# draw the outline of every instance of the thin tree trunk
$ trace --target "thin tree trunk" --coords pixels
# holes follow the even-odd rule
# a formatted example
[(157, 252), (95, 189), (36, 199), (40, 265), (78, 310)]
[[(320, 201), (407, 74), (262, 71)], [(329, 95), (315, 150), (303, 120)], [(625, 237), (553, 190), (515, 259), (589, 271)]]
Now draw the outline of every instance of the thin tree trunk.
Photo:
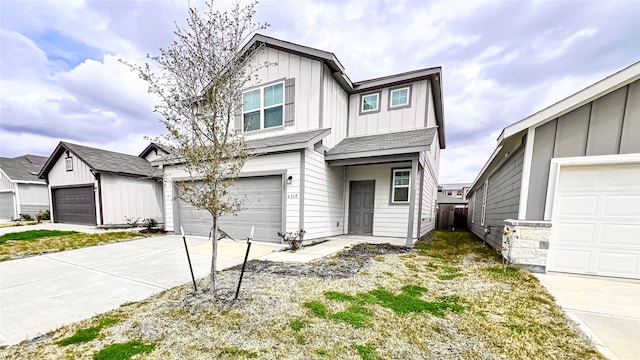
[(211, 269), (211, 273), (210, 277), (211, 281), (211, 290), (214, 296), (216, 291), (216, 274), (217, 252), (217, 234), (218, 230), (217, 223), (217, 217), (213, 215), (213, 223), (211, 240), (212, 242), (212, 248)]

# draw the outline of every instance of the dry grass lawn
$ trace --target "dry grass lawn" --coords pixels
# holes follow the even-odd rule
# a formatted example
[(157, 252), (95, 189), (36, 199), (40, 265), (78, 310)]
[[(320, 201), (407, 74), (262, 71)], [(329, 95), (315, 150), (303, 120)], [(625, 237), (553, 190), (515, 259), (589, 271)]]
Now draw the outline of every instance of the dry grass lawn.
[[(236, 268), (220, 274), (221, 289), (214, 300), (209, 292), (199, 290), (196, 294), (189, 285), (180, 286), (138, 303), (128, 304), (108, 313), (64, 327), (39, 338), (0, 350), (0, 359), (129, 359), (133, 355), (135, 359), (499, 359), (604, 359), (556, 306), (553, 299), (532, 275), (516, 268), (503, 272), (494, 250), (482, 249), (482, 243), (468, 232), (432, 232), (433, 241), (418, 243), (413, 250), (405, 251), (387, 246), (361, 245), (340, 255), (308, 264), (292, 264), (253, 262), (245, 275), (240, 300), (232, 301), (239, 272)], [(201, 279), (198, 286), (206, 287), (206, 279)], [(128, 354), (121, 357), (114, 356), (115, 351)]]
[(91, 246), (123, 241), (150, 236), (150, 234), (145, 234), (134, 232), (123, 231), (121, 232), (108, 232), (96, 234), (79, 233), (62, 236), (47, 237), (31, 240), (8, 241), (4, 243), (0, 243), (0, 261), (4, 261), (31, 256), (38, 255)]

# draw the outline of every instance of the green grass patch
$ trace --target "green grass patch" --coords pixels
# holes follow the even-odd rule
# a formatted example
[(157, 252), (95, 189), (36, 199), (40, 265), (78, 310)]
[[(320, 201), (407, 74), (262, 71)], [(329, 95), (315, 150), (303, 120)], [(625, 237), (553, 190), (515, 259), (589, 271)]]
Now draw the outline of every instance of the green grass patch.
[(150, 353), (155, 349), (155, 344), (152, 343), (148, 344), (147, 344), (137, 340), (124, 343), (117, 343), (108, 346), (93, 355), (93, 360), (128, 360), (135, 355), (139, 354)]
[(10, 240), (15, 241), (32, 241), (37, 240), (42, 238), (63, 236), (75, 234), (79, 232), (73, 231), (44, 230), (28, 230), (30, 231), (8, 233), (0, 236), (0, 244), (3, 244)]
[(224, 347), (220, 353), (220, 355), (224, 355), (236, 357), (257, 358), (258, 356), (257, 352), (252, 352), (247, 350), (234, 347)]
[(376, 347), (371, 344), (357, 345), (359, 344), (353, 344), (352, 346), (358, 353), (363, 360), (382, 360), (382, 358), (378, 356), (376, 352), (375, 353)]
[(345, 322), (357, 328), (362, 328), (368, 325), (370, 321), (369, 322), (371, 311), (367, 308), (359, 305), (355, 305), (350, 307), (346, 310), (332, 314), (329, 317), (332, 319), (341, 321)]
[(405, 263), (405, 266), (409, 269), (415, 272), (418, 272), (419, 270), (419, 268), (413, 263)]
[(351, 301), (355, 300), (355, 297), (353, 296), (342, 293), (341, 292), (329, 291), (324, 294), (327, 299), (339, 301)]
[(440, 274), (436, 275), (437, 278), (441, 280), (451, 280), (460, 277), (464, 276), (464, 274), (458, 273), (452, 273), (448, 274)]
[(104, 318), (100, 320), (98, 325), (96, 326), (85, 329), (81, 329), (77, 331), (71, 336), (61, 340), (57, 342), (58, 345), (63, 346), (67, 346), (72, 344), (85, 343), (93, 340), (97, 338), (102, 328), (116, 324), (118, 321), (118, 319), (112, 318)]
[(326, 349), (322, 348), (315, 349), (315, 354), (322, 356), (328, 355), (329, 353), (330, 352)]
[(294, 333), (294, 336), (298, 344), (305, 344), (306, 341), (304, 337), (300, 332), (305, 325), (306, 324), (302, 321), (297, 319), (293, 319), (295, 320), (290, 321), (290, 326)]
[(305, 301), (304, 306), (309, 309), (310, 309), (313, 314), (317, 317), (322, 318), (327, 318), (329, 314), (329, 312), (325, 305), (319, 301), (315, 300), (307, 302), (306, 303)]
[(518, 277), (520, 274), (520, 269), (516, 267), (512, 266), (509, 266), (505, 268), (503, 266), (497, 265), (499, 266), (495, 266), (487, 267), (486, 270), (493, 275), (501, 277)]

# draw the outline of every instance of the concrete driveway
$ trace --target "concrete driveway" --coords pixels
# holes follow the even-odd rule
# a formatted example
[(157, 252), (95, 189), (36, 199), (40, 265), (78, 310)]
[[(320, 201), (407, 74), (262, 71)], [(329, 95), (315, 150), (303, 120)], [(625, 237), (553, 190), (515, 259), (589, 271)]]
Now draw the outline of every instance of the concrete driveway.
[(534, 274), (554, 297), (568, 316), (577, 323), (583, 332), (592, 339), (599, 351), (609, 359), (630, 360), (640, 360), (640, 281), (601, 277), (554, 273)]
[[(92, 247), (15, 260), (0, 262), (0, 345), (14, 344), (58, 328), (63, 325), (84, 319), (116, 308), (126, 302), (142, 300), (156, 293), (191, 281), (182, 236), (162, 236)], [(196, 278), (200, 278), (209, 275), (211, 246), (206, 238), (188, 237), (187, 239)], [(219, 244), (219, 270), (242, 263), (246, 249), (246, 243), (221, 240)], [(250, 258), (256, 258), (280, 249), (283, 245), (254, 242), (251, 249)]]

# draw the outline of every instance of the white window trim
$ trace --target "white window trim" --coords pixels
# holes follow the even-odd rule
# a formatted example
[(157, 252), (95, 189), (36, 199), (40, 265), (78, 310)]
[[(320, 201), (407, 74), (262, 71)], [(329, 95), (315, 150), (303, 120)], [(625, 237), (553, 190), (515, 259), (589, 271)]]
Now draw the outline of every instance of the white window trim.
[[(410, 104), (411, 89), (408, 85), (404, 87), (392, 89), (390, 90), (389, 99), (389, 108), (392, 109), (403, 107), (408, 107)], [(392, 102), (394, 92), (403, 91), (401, 90), (406, 90), (407, 92), (407, 98), (405, 103), (393, 105)]]
[[(396, 169), (392, 169), (392, 173), (391, 194), (391, 204), (408, 204), (410, 200), (410, 196), (409, 196), (411, 188), (411, 168), (400, 168)], [(406, 185), (395, 185), (395, 178), (397, 172), (409, 172), (409, 183)], [(395, 199), (395, 188), (408, 188), (408, 196), (406, 201), (402, 200), (397, 202)]]
[(488, 179), (484, 182), (483, 195), (482, 209), (481, 218), (481, 226), (485, 226), (486, 214), (487, 197), (488, 193)]
[[(380, 92), (377, 92), (373, 93), (365, 94), (361, 95), (360, 104), (360, 114), (366, 114), (370, 113), (379, 112), (380, 110), (380, 101), (381, 99)], [(375, 96), (377, 99), (376, 104), (376, 108), (372, 109), (364, 110), (364, 100), (366, 97), (370, 97), (371, 96)]]
[(73, 171), (73, 159), (71, 157), (67, 157), (66, 159), (65, 157), (65, 170), (68, 171)]
[[(284, 127), (285, 101), (285, 85), (284, 81), (280, 81), (268, 84), (267, 84), (258, 88), (254, 88), (242, 92), (243, 100), (245, 94), (251, 92), (258, 90), (260, 91), (260, 107), (257, 109), (245, 111), (243, 107), (242, 116), (242, 125), (244, 133), (251, 133), (264, 130), (276, 129), (279, 128)], [(282, 83), (282, 103), (268, 106), (264, 107), (264, 88), (277, 85)], [(264, 115), (264, 111), (268, 109), (274, 108), (279, 106), (283, 107), (282, 108), (282, 124), (278, 126), (275, 126), (267, 128), (264, 127), (265, 116)], [(256, 112), (257, 111), (259, 112), (260, 120), (260, 128), (253, 130), (245, 130), (245, 126), (244, 119), (245, 114)]]
[(472, 211), (471, 219), (471, 223), (474, 224), (475, 222), (475, 216), (476, 192), (474, 192), (472, 198), (471, 202), (472, 200), (471, 213)]

